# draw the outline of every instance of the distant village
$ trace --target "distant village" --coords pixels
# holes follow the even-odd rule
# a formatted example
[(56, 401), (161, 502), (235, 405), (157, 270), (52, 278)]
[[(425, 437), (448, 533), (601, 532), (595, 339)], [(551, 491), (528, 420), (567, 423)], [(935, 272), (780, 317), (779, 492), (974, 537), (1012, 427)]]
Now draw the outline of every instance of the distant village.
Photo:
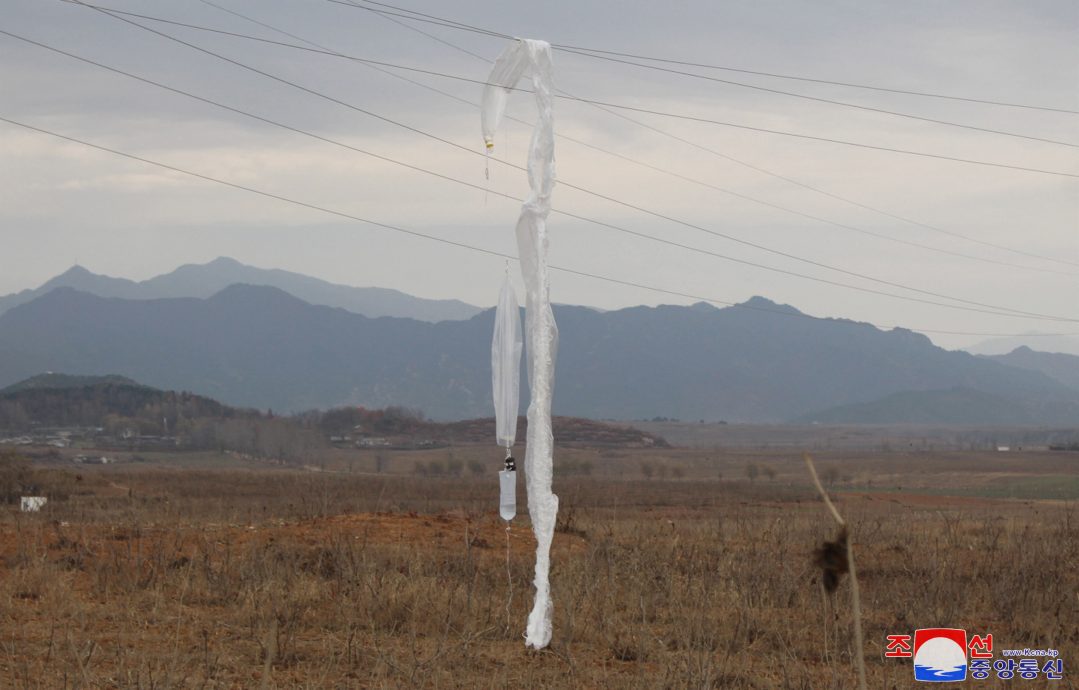
[[(181, 439), (176, 436), (153, 435), (139, 434), (135, 428), (125, 428), (117, 434), (108, 432), (104, 427), (40, 427), (14, 435), (0, 438), (0, 446), (48, 446), (62, 449), (73, 448), (83, 448), (127, 450), (171, 449), (181, 446)], [(74, 461), (94, 463), (100, 459), (79, 454)]]

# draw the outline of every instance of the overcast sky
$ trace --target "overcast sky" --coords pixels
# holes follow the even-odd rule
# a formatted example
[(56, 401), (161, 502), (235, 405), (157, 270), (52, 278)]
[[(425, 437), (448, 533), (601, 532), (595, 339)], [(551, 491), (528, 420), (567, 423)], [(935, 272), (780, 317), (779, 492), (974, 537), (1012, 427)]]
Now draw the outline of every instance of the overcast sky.
[[(882, 152), (623, 110), (644, 127), (580, 102), (557, 101), (555, 131), (651, 168), (560, 138), (556, 145), (559, 179), (693, 225), (881, 281), (997, 307), (1079, 319), (1079, 179)], [(1079, 111), (1079, 4), (1073, 0), (868, 2), (864, 0), (603, 3), (560, 0), (528, 3), (400, 1), (400, 6), (503, 32), (557, 43), (813, 78)], [(0, 294), (36, 286), (77, 262), (95, 272), (139, 280), (220, 255), (353, 285), (390, 287), (421, 296), (494, 304), (503, 261), (254, 195), (0, 123), (0, 233)], [(0, 116), (296, 200), (511, 254), (517, 203), (244, 117), (0, 35)], [(517, 197), (527, 194), (524, 174), (492, 162), (487, 182), (483, 158), (238, 67), (86, 7), (57, 0), (5, 0), (0, 29), (343, 143)], [(580, 97), (744, 125), (1079, 175), (1079, 148), (982, 132), (780, 95), (555, 51), (555, 78), (560, 89)], [(913, 328), (976, 333), (1079, 332), (1079, 322), (1037, 320), (947, 308), (815, 282), (668, 246), (555, 213), (550, 218), (552, 264), (732, 303), (759, 294), (810, 313)], [(484, 62), (379, 15), (329, 0), (217, 0), (99, 1), (108, 7), (292, 43), (299, 42), (221, 10), (232, 10), (335, 51), (483, 81), (504, 40), (427, 24), (403, 22), (487, 58)], [(383, 117), (481, 151), (477, 109), (353, 61), (148, 21), (136, 21)], [(1079, 115), (911, 96), (674, 65), (684, 71), (941, 120), (1079, 144)], [(935, 302), (957, 302), (829, 270), (670, 222), (562, 186), (555, 190), (555, 208), (726, 256), (833, 281)], [(608, 308), (695, 300), (555, 273), (551, 279), (553, 300)], [(524, 165), (530, 127), (510, 121), (496, 143), (496, 156)], [(476, 102), (481, 86), (431, 75), (396, 73), (461, 98)], [(510, 98), (509, 115), (531, 121), (535, 110), (529, 93)], [(928, 334), (949, 348), (985, 340), (982, 336)], [(1036, 255), (1024, 255), (962, 239), (955, 234)], [(862, 204), (846, 203), (789, 180)], [(868, 232), (944, 251), (888, 241)]]

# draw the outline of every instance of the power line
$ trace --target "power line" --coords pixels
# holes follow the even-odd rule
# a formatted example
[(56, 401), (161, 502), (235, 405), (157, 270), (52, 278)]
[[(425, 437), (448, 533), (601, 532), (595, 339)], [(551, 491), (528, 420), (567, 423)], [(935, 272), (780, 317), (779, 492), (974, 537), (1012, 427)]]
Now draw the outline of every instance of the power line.
[[(243, 14), (217, 4), (208, 0), (199, 0), (200, 2), (224, 12), (302, 42), (319, 50), (315, 51), (331, 56), (339, 57), (348, 59), (348, 57), (325, 46)], [(381, 67), (375, 64), (353, 60), (357, 64), (390, 77), (438, 94), (475, 108), (477, 104), (456, 95)], [(525, 124), (532, 125), (516, 118), (507, 117), (512, 120)], [(302, 48), (302, 46), (292, 46), (288, 44), (281, 44), (297, 48)], [(425, 33), (434, 40), (440, 40), (435, 37)], [(401, 23), (401, 25), (411, 29), (407, 24)], [(387, 17), (389, 21), (397, 21)], [(562, 137), (568, 140), (575, 141), (566, 137)], [(476, 57), (483, 58), (473, 53)]]
[[(731, 86), (838, 106), (845, 107), (935, 124), (1057, 145), (1079, 148), (1079, 144), (990, 128), (949, 121), (843, 101), (793, 92), (665, 67), (637, 62), (613, 56), (562, 45), (552, 44), (552, 48), (558, 48), (563, 52), (630, 66), (724, 84)], [(382, 15), (386, 11), (369, 7), (352, 2), (341, 2), (351, 6)]]
[[(899, 215), (819, 188), (742, 160), (599, 105), (593, 105), (596, 109), (661, 135), (723, 159), (821, 195), (899, 221), (952, 237), (1015, 254), (1078, 268), (1079, 263), (1027, 251), (979, 239)], [(1071, 277), (1075, 274), (1008, 263), (946, 250), (862, 229), (804, 213), (770, 202), (758, 199), (600, 147), (556, 132), (557, 137), (622, 160), (733, 196), (839, 227), (884, 239), (937, 252), (1020, 269), (1052, 273)], [(384, 14), (378, 14), (384, 19), (479, 60), (489, 62), (487, 58), (417, 27)], [(457, 101), (477, 107), (473, 102), (386, 70), (378, 69), (382, 73), (390, 75)], [(230, 11), (230, 13), (310, 44), (322, 47), (258, 21)], [(528, 122), (506, 115), (507, 119), (530, 126)], [(567, 93), (556, 88), (557, 93)]]
[[(413, 25), (395, 18), (387, 13), (379, 13), (378, 16), (397, 25), (425, 36), (428, 38), (462, 53), (480, 60), (489, 64), (492, 60), (475, 52), (464, 48)], [(561, 91), (557, 88), (556, 91)], [(349, 4), (355, 4), (354, 2)]]
[[(969, 300), (885, 280), (819, 262), (744, 240), (661, 214), (578, 187), (573, 188), (654, 216), (697, 230), (787, 258), (873, 282), (921, 294), (971, 305), (967, 307), (939, 303), (935, 301), (896, 294), (808, 275), (734, 257), (639, 232), (613, 224), (562, 210), (555, 211), (569, 217), (630, 235), (690, 251), (772, 272), (863, 292), (931, 305), (1019, 318), (1064, 321), (1073, 320), (1066, 317), (1047, 315)], [(141, 81), (270, 124), (416, 171), (479, 190), (480, 186), (385, 156), (377, 154), (256, 115), (150, 80), (21, 37), (3, 30), (7, 35)], [(121, 17), (114, 17), (120, 20), (251, 71), (357, 111), (475, 155), (483, 155), (467, 147), (371, 112), (327, 95), (244, 64)], [(501, 196), (520, 202), (519, 198), (495, 192)], [(495, 159), (496, 161), (521, 170), (519, 166)], [(99, 10), (111, 16), (108, 11)]]
[[(891, 147), (747, 125), (678, 113), (649, 109), (556, 93), (555, 97), (572, 101), (670, 118), (801, 139), (897, 154), (1032, 173), (1073, 178), (1079, 178), (1079, 173), (1073, 173), (945, 155), (936, 153)], [(357, 61), (485, 86), (485, 81), (451, 74), (352, 56), (346, 56), (338, 53), (232, 32), (131, 12), (108, 8), (76, 0), (63, 0), (122, 19), (119, 15), (131, 16), (152, 21), (203, 31), (292, 48), (331, 55)], [(509, 90), (531, 93), (527, 88), (513, 88)], [(129, 21), (149, 31), (153, 30)], [(327, 0), (334, 3), (340, 0)], [(350, 3), (342, 3), (353, 7)]]
[[(473, 251), (503, 259), (519, 260), (513, 255), (388, 224), (284, 196), (150, 159), (25, 123), (0, 115), (0, 121), (25, 129), (121, 157), (263, 197), (414, 237)], [(550, 265), (551, 270), (663, 294), (728, 306), (788, 316), (822, 320), (798, 311), (775, 310), (662, 288), (565, 267)], [(910, 330), (926, 333), (988, 337), (1015, 337), (1027, 335), (1020, 333), (986, 333), (904, 328)], [(1043, 337), (1079, 335), (1079, 333), (1035, 334)], [(881, 330), (890, 330), (868, 322), (861, 322)]]
[[(596, 53), (591, 57), (611, 56), (739, 73), (783, 79), (931, 98), (1007, 107), (1071, 114), (1079, 114), (1079, 111), (1061, 108), (1016, 103), (878, 86), (849, 82), (799, 76), (666, 58), (564, 44), (552, 43), (552, 48), (565, 51), (575, 51), (583, 53)], [(349, 5), (372, 12), (379, 12), (417, 21), (424, 21), (441, 26), (504, 39), (513, 37), (502, 33), (373, 0), (360, 0), (366, 4), (392, 9), (395, 13), (363, 6), (352, 0), (328, 0), (337, 4)]]
[[(876, 214), (958, 239), (1017, 255), (1056, 263), (1072, 268), (1079, 268), (1079, 262), (1036, 253), (1005, 245), (978, 239), (966, 234), (946, 229), (884, 210), (815, 186), (789, 176), (771, 171), (765, 167), (736, 158), (731, 155), (670, 132), (664, 129), (630, 117), (623, 113), (596, 106), (611, 116), (637, 125), (657, 134), (759, 173), (781, 180), (795, 186)], [(823, 222), (838, 227), (846, 228), (895, 242), (922, 247), (938, 253), (954, 254), (943, 249), (843, 224), (828, 219), (818, 218)], [(1019, 263), (1000, 262), (1002, 266), (1072, 276), (1076, 273), (1024, 266)], [(676, 177), (683, 177), (700, 185), (737, 195), (741, 195), (736, 192), (716, 187), (708, 182), (686, 177), (678, 173), (656, 169)], [(997, 262), (991, 259), (958, 253), (953, 253), (959, 256), (984, 261)], [(621, 154), (608, 152), (629, 161), (634, 160)], [(655, 167), (650, 164), (637, 162), (647, 167)], [(796, 210), (789, 213), (802, 214)]]
[(1027, 257), (1049, 261), (1072, 267), (1079, 267), (1079, 263), (1065, 260), (979, 239), (934, 225), (899, 215), (829, 191), (735, 157), (700, 143), (680, 136), (658, 127), (613, 110), (596, 105), (599, 110), (665, 137), (722, 159), (807, 190), (889, 218), (960, 239)]
[(709, 118), (602, 101), (562, 95), (558, 97), (581, 102), (640, 113), (695, 122), (783, 136), (884, 152), (923, 157), (954, 162), (1066, 177), (1079, 178), (1079, 173), (1070, 173), (1010, 164), (1006, 164), (921, 151), (865, 143), (820, 136), (735, 123)]
[(1079, 149), (1079, 144), (1007, 131), (955, 122), (853, 103), (782, 90), (695, 73), (636, 62), (625, 59), (562, 48), (564, 52), (636, 67), (694, 78), (764, 92), (855, 109), (957, 128), (1070, 147)]
[[(409, 14), (394, 15), (422, 21), (416, 17), (423, 17), (427, 22), (489, 36), (502, 39), (515, 39), (515, 36), (440, 17), (379, 2), (372, 2), (368, 4), (378, 5)], [(347, 5), (361, 9), (367, 9), (350, 0), (329, 0), (337, 4)]]
[[(707, 153), (814, 193), (908, 224), (973, 243), (1018, 255), (1078, 268), (1079, 263), (983, 240), (884, 210), (814, 186), (729, 155), (614, 111), (595, 105), (598, 110)], [(556, 132), (557, 137), (649, 169), (736, 196), (733, 191), (632, 158)], [(485, 63), (490, 59), (384, 13), (377, 16)], [(371, 69), (473, 107), (478, 105), (463, 98), (372, 64), (357, 62)], [(200, 1), (241, 18), (326, 51), (331, 49), (237, 12), (226, 9), (207, 0)], [(507, 115), (507, 119), (532, 127), (532, 123)], [(1075, 275), (1044, 268), (1045, 272), (1066, 276)], [(874, 235), (902, 243), (910, 242), (885, 235)], [(1014, 268), (1039, 270), (1032, 267), (1010, 264), (1004, 264)], [(915, 244), (934, 251), (944, 251), (937, 248)], [(820, 220), (841, 227), (845, 226), (824, 219)], [(346, 55), (335, 53), (339, 57), (348, 59)], [(989, 261), (983, 258), (970, 256), (975, 259)], [(742, 197), (752, 201), (759, 201), (748, 197)], [(347, 0), (351, 4), (355, 4), (354, 0)], [(555, 90), (560, 93), (566, 93), (560, 89)]]
[[(995, 310), (1001, 310), (1021, 313), (1033, 318), (1067, 319), (1008, 308), (955, 297), (876, 278), (794, 255), (695, 225), (575, 186), (566, 184), (579, 190), (654, 216), (751, 247), (819, 267), (839, 272), (862, 279), (922, 294)], [(376, 118), (475, 155), (480, 155), (472, 149), (382, 116), (239, 62), (169, 35), (120, 17), (115, 18), (243, 68)], [(626, 229), (619, 226), (563, 211), (556, 211), (564, 215), (628, 234), (727, 260), (771, 271), (881, 295), (939, 305), (929, 300), (920, 300), (797, 273), (720, 254)], [(374, 154), (346, 145), (348, 149), (373, 156), (384, 161), (394, 163), (413, 170), (430, 174), (445, 180), (453, 181), (478, 189), (477, 185), (471, 184), (384, 156)], [(321, 140), (335, 143), (323, 137), (312, 135)], [(498, 161), (511, 167), (522, 168), (502, 161)], [(232, 111), (247, 114), (234, 108), (228, 107)], [(285, 127), (293, 131), (303, 132), (295, 128)], [(260, 117), (256, 118), (266, 122), (272, 122)]]
[[(1003, 316), (1014, 316), (1044, 320), (1066, 321), (1070, 319), (974, 302), (921, 290), (868, 277), (866, 279), (906, 289), (987, 308), (977, 309), (895, 294), (799, 273), (737, 258), (646, 234), (606, 222), (562, 210), (555, 210), (556, 213), (602, 227), (681, 249), (769, 271), (835, 286), (903, 300), (943, 307)], [(152, 80), (34, 41), (0, 29), (0, 33), (101, 68), (240, 115), (386, 162), (477, 190), (481, 190), (520, 203), (524, 199), (496, 191), (492, 191), (478, 185), (372, 152), (255, 114)], [(439, 141), (472, 153), (474, 152), (452, 142), (435, 137)], [(784, 254), (790, 257), (827, 268), (826, 265)], [(519, 166), (495, 159), (507, 166), (521, 170)], [(841, 272), (850, 273), (844, 269), (833, 269)], [(863, 277), (855, 272), (850, 274), (859, 277)], [(697, 229), (718, 234), (703, 228)]]
[(552, 44), (553, 48), (610, 55), (627, 58), (739, 73), (782, 79), (868, 90), (889, 93), (996, 106), (1079, 115), (1079, 111), (1053, 107), (1041, 106), (975, 98), (928, 92), (877, 86), (865, 84), (775, 73), (733, 67), (640, 55), (583, 47)]
[[(1041, 273), (1047, 272), (1075, 278), (1073, 274), (1010, 263), (948, 250), (903, 239), (838, 222), (806, 213), (778, 204), (747, 195), (625, 156), (567, 136), (557, 135), (561, 138), (625, 161), (738, 198), (801, 217), (877, 238), (942, 254), (1015, 269), (1035, 271)], [(333, 52), (330, 48), (251, 17), (224, 7), (208, 0), (199, 0), (207, 5), (260, 26), (323, 50)], [(364, 66), (470, 106), (479, 107), (476, 103), (373, 65), (358, 63)], [(382, 17), (387, 20), (480, 60), (486, 60), (484, 57), (403, 22), (390, 17)], [(561, 184), (585, 193), (621, 204), (622, 202), (598, 194), (560, 179)], [(531, 126), (528, 122), (508, 115), (507, 119)], [(499, 161), (516, 168), (521, 167)]]
[(67, 141), (174, 172), (288, 203), (329, 214), (417, 237), (506, 259), (517, 259), (517, 257), (500, 252), (387, 224), (309, 203), (193, 171), (108, 147), (32, 125), (0, 115), (0, 121)]

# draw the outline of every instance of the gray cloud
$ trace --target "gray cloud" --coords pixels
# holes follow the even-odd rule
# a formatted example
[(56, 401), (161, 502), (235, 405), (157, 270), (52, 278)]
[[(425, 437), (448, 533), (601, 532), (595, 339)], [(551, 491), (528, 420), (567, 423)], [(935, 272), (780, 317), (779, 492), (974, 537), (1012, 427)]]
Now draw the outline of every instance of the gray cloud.
[[(749, 68), (1079, 109), (1078, 8), (1073, 2), (912, 2), (553, 3), (415, 2), (408, 7), (518, 34), (577, 44)], [(0, 202), (5, 248), (0, 292), (36, 285), (78, 261), (95, 271), (138, 279), (222, 254), (356, 285), (384, 285), (427, 296), (490, 304), (496, 296), (501, 261), (415, 240), (191, 179), (3, 125), (0, 136), (7, 164), (0, 169)], [(123, 150), (372, 219), (511, 253), (516, 204), (255, 122), (0, 36), (0, 114)], [(900, 156), (640, 114), (631, 117), (741, 160), (895, 213), (980, 239), (1079, 262), (1077, 181)], [(722, 232), (818, 261), (941, 293), (1033, 311), (1079, 316), (1072, 299), (1079, 276), (1006, 268), (898, 245), (770, 209), (559, 141), (560, 178)], [(11, 0), (1, 28), (329, 137), (506, 193), (524, 194), (524, 176), (494, 164), (486, 182), (482, 160), (67, 3)], [(895, 118), (557, 53), (557, 82), (568, 91), (590, 98), (831, 137), (1079, 173), (1077, 150)], [(1032, 321), (937, 308), (812, 283), (650, 243), (556, 215), (551, 218), (553, 263), (733, 302), (759, 293), (815, 313), (942, 330), (985, 332), (1079, 331), (1079, 324)], [(1069, 272), (1066, 267), (965, 242), (837, 202), (698, 150), (579, 103), (557, 103), (557, 131), (721, 187), (878, 233), (1023, 266)], [(478, 114), (468, 106), (341, 60), (174, 28), (157, 27), (223, 54), (478, 150)], [(350, 54), (483, 79), (487, 65), (371, 14), (321, 0), (214, 1)], [(1079, 116), (940, 101), (716, 72), (724, 78), (1050, 138), (1079, 141)], [(561, 187), (556, 191), (556, 207), (731, 256), (872, 288), (894, 291), (692, 231)], [(607, 307), (688, 300), (558, 274), (553, 287), (555, 300)], [(110, 6), (268, 37), (274, 34), (201, 3), (112, 1)], [(422, 29), (492, 58), (502, 45), (490, 38), (419, 24)], [(523, 164), (528, 128), (509, 122), (496, 151)], [(478, 86), (414, 74), (406, 76), (470, 100), (478, 98)], [(531, 120), (531, 97), (519, 93), (511, 99), (510, 114)], [(976, 337), (932, 336), (949, 347), (974, 341)]]

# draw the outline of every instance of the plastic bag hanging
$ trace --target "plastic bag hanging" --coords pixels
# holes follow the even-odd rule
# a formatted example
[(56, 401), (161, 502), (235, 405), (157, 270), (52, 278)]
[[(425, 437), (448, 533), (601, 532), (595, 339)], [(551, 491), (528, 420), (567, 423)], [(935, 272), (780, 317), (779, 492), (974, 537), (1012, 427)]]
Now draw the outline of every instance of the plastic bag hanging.
[(548, 242), (546, 222), (550, 209), (555, 176), (552, 106), (551, 52), (549, 43), (533, 40), (517, 40), (505, 49), (495, 63), (485, 86), (481, 110), (483, 136), (487, 149), (493, 148), (495, 133), (503, 115), (509, 90), (523, 77), (530, 76), (538, 111), (538, 118), (532, 134), (527, 164), (528, 178), (531, 191), (522, 208), (516, 228), (519, 255), (526, 288), (526, 338), (528, 345), (528, 369), (531, 397), (527, 415), (525, 470), (529, 512), (537, 542), (534, 584), (536, 591), (534, 604), (526, 625), (526, 645), (538, 649), (548, 646), (552, 635), (552, 606), (549, 581), (550, 555), (559, 500), (551, 491), (553, 475), (553, 435), (551, 423), (551, 404), (558, 333), (549, 301), (549, 278), (546, 258)]
[(496, 311), (491, 353), (492, 367), (492, 387), (495, 412), (497, 442), (506, 449), (505, 467), (499, 473), (500, 495), (499, 510), (501, 518), (508, 522), (516, 516), (516, 465), (511, 453), (516, 440), (519, 400), (520, 362), (522, 350), (522, 340), (518, 301), (509, 277), (508, 266)]
[(495, 412), (497, 443), (509, 451), (515, 445), (520, 392), (520, 361), (523, 347), (518, 300), (507, 272), (501, 291), (496, 310), (491, 352), (492, 374), (492, 387)]

